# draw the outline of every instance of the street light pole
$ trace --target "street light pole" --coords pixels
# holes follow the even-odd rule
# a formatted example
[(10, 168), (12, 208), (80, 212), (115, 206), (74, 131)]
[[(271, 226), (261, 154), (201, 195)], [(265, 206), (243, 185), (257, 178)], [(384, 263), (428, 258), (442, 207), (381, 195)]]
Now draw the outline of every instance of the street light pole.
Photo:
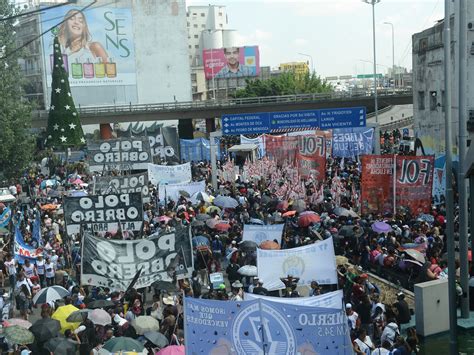
[[(382, 0), (361, 0), (368, 4), (372, 5), (372, 11), (373, 43), (373, 62), (374, 84), (374, 105), (375, 121), (377, 125), (379, 123), (378, 118), (378, 109), (377, 76), (376, 52), (376, 45), (375, 22), (375, 5)], [(375, 135), (375, 154), (380, 154), (380, 136)], [(377, 132), (377, 130), (374, 131)]]
[(310, 58), (311, 68), (311, 72), (314, 73), (313, 58), (311, 55), (303, 53), (298, 53), (298, 54), (303, 56), (308, 57)]
[(396, 88), (395, 81), (395, 55), (394, 36), (394, 27), (393, 23), (389, 22), (384, 22), (384, 24), (389, 25), (391, 26), (392, 36), (392, 76), (394, 88), (394, 93), (395, 91), (395, 86)]

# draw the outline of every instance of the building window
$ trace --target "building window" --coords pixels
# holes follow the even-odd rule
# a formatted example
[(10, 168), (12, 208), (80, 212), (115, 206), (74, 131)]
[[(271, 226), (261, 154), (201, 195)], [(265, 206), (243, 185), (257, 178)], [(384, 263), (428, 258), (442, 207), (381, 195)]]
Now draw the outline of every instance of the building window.
[(198, 54), (197, 53), (195, 57), (197, 58), (195, 59), (199, 61), (200, 59), (200, 55)]
[(219, 16), (223, 16), (223, 13), (221, 12), (218, 13)]
[(195, 45), (194, 48), (198, 49), (199, 47), (199, 45)]
[(190, 27), (190, 22), (187, 22), (187, 27)]
[(223, 26), (223, 24), (220, 24), (221, 29)]
[(197, 38), (195, 39), (199, 38), (199, 35), (194, 35), (194, 38)]
[(437, 96), (437, 92), (435, 91), (430, 91), (430, 110), (433, 111), (437, 110), (438, 100)]
[(205, 28), (206, 26), (207, 25), (203, 24), (202, 23), (201, 28)]
[(425, 108), (425, 92), (423, 91), (419, 91), (418, 94), (418, 106), (419, 110), (424, 110)]
[(191, 15), (196, 16), (197, 16), (197, 13), (194, 13)]
[(195, 23), (193, 27), (195, 28), (198, 28), (198, 25), (196, 24)]
[(205, 17), (205, 13), (201, 13), (201, 15), (200, 13), (201, 17)]
[(192, 45), (188, 45), (188, 48), (191, 49), (192, 47)]

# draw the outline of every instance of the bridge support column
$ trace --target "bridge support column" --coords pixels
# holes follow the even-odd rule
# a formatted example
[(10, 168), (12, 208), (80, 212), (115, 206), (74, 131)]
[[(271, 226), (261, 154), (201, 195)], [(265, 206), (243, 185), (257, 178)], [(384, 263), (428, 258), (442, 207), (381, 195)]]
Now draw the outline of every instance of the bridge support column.
[(178, 130), (179, 138), (182, 139), (192, 139), (194, 138), (193, 131), (193, 127), (192, 120), (186, 119), (180, 119), (178, 125)]
[(209, 118), (205, 120), (206, 122), (206, 131), (208, 134), (215, 131), (216, 129), (215, 118)]

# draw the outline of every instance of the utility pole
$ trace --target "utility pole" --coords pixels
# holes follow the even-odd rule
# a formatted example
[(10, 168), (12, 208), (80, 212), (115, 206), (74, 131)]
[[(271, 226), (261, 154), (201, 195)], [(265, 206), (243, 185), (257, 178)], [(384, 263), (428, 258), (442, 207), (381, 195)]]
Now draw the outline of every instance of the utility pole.
[[(463, 293), (461, 300), (461, 318), (470, 318), (469, 301), (468, 238), (468, 203), (467, 199), (468, 193), (466, 180), (464, 175), (467, 143), (467, 117), (466, 92), (467, 88), (466, 84), (467, 66), (467, 37), (466, 0), (459, 0), (458, 15), (458, 77), (459, 121), (458, 133), (459, 155), (458, 180), (459, 210), (459, 237), (460, 259), (460, 272), (461, 286)], [(474, 226), (471, 226), (471, 238), (472, 236), (472, 230)]]
[(454, 238), (454, 208), (452, 178), (452, 138), (451, 129), (452, 111), (451, 52), (450, 8), (451, 0), (445, 0), (445, 10), (443, 39), (444, 43), (444, 80), (445, 96), (446, 100), (445, 105), (445, 153), (446, 163), (445, 167), (446, 171), (446, 222), (445, 239), (447, 244), (448, 264), (449, 317), (450, 328), (449, 335), (449, 347), (451, 355), (457, 354), (457, 329), (456, 284)]
[(393, 23), (389, 22), (384, 22), (384, 24), (389, 25), (391, 26), (392, 42), (392, 76), (391, 74), (393, 81), (393, 90), (395, 93), (395, 86), (396, 88), (395, 79), (395, 54), (394, 35), (394, 27)]

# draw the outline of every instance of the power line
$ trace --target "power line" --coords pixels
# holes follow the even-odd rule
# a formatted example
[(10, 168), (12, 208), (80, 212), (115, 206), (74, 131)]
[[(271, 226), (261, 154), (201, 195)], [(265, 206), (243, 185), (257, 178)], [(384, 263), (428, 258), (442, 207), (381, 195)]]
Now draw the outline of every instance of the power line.
[[(5, 60), (30, 44), (36, 41), (43, 36), (54, 29), (58, 26), (65, 22), (76, 15), (75, 13), (74, 13), (69, 16), (65, 18), (60, 22), (41, 33), (39, 35), (28, 41), (19, 47), (14, 50), (10, 52), (5, 54), (5, 56), (1, 57), (0, 56), (0, 60)], [(82, 12), (94, 5), (98, 0), (93, 0), (93, 2), (79, 10), (80, 11)]]
[(21, 17), (32, 15), (43, 11), (52, 9), (71, 4), (76, 3), (77, 3), (77, 0), (71, 0), (64, 3), (62, 3), (43, 8), (39, 8), (35, 10), (27, 12), (21, 13), (7, 17), (0, 18), (0, 22), (11, 20), (16, 18)]

